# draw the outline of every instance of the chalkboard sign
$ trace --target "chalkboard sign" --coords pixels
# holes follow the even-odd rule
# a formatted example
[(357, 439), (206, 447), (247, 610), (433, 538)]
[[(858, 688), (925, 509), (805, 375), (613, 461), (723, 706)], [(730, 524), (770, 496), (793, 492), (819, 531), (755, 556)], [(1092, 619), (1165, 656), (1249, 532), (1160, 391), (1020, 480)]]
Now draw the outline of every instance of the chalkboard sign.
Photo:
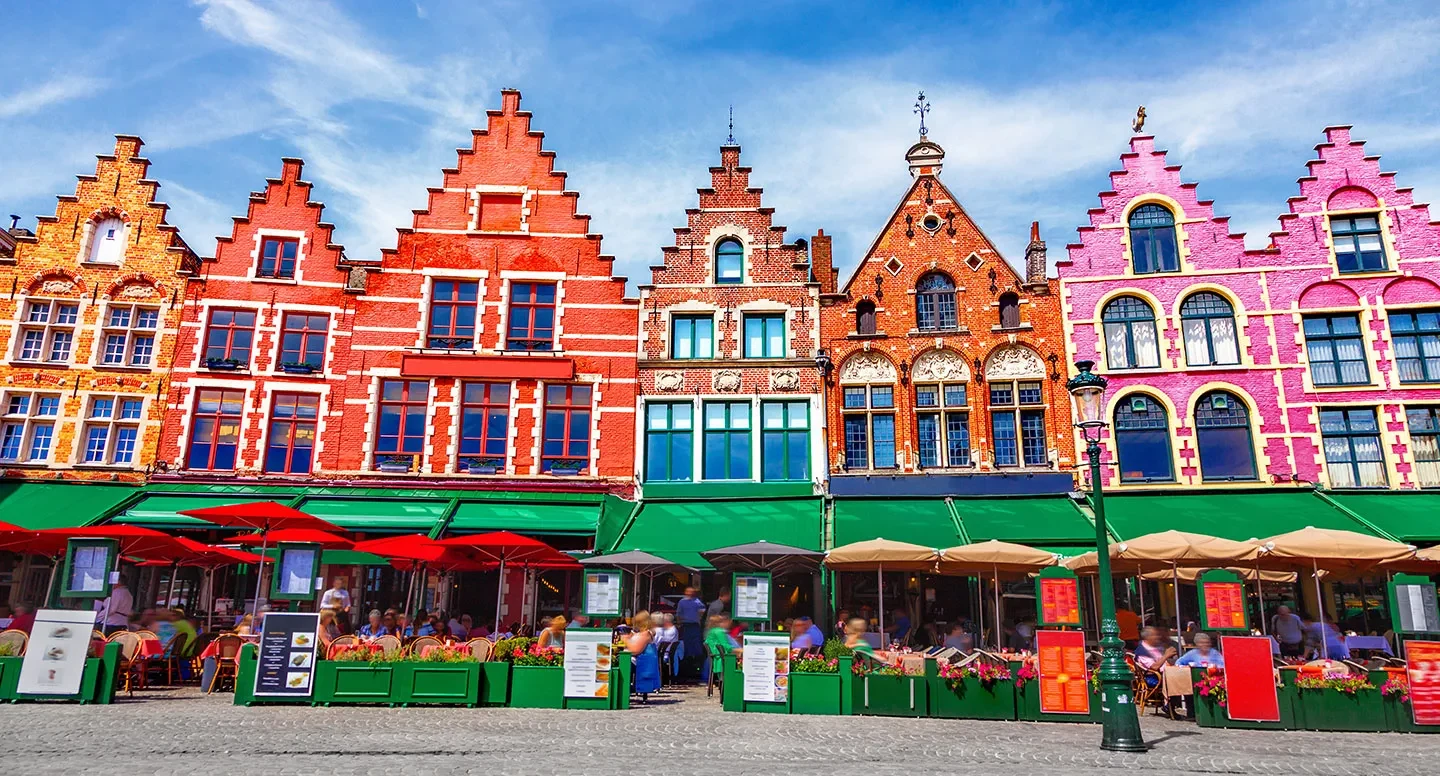
[(270, 612), (263, 617), (254, 692), (254, 696), (309, 697), (312, 692), (312, 680), (315, 666), (319, 618), (319, 613), (292, 613)]
[(1398, 633), (1416, 634), (1427, 633), (1440, 633), (1440, 614), (1437, 610), (1437, 586), (1427, 577), (1403, 573), (1395, 575), (1389, 584), (1391, 601), (1392, 627)]

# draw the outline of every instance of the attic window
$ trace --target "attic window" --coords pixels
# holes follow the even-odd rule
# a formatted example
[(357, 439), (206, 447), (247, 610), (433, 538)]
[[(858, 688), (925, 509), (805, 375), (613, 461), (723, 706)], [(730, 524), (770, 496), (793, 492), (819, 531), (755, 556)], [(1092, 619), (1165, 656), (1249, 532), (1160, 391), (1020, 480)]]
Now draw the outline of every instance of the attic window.
[(892, 276), (896, 276), (903, 269), (903, 265), (897, 258), (892, 256), (885, 262), (884, 267)]
[(973, 271), (978, 271), (983, 264), (983, 260), (977, 254), (973, 253), (965, 260), (965, 264)]
[(928, 213), (921, 219), (921, 225), (925, 230), (933, 235), (938, 232), (942, 224), (940, 217), (936, 214), (932, 213)]

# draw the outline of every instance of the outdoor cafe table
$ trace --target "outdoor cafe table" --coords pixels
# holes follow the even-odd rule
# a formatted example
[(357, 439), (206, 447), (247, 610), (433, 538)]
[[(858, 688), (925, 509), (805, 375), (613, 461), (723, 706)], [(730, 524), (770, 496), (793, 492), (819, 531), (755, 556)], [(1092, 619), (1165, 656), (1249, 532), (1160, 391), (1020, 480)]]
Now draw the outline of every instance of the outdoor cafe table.
[(164, 645), (157, 639), (142, 639), (136, 654), (136, 658), (159, 658), (164, 656)]

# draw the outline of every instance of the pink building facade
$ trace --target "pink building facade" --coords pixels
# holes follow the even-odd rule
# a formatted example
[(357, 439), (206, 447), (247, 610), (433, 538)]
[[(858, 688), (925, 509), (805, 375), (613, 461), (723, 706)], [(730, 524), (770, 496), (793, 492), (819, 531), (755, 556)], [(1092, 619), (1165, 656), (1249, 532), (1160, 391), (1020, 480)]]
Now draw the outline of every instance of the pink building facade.
[(1250, 251), (1213, 207), (1146, 136), (1134, 137), (1098, 206), (1058, 267), (1070, 360), (1089, 360), (1109, 381), (1104, 486), (1125, 489), (1252, 486), (1414, 489), (1440, 487), (1440, 224), (1351, 136), (1349, 128), (1331, 126), (1266, 248)]

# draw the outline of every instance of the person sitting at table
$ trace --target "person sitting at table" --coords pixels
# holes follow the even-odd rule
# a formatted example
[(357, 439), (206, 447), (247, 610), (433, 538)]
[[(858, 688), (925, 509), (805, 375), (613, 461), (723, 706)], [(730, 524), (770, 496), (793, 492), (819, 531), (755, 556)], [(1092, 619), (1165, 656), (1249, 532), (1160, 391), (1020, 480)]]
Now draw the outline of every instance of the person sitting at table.
[(798, 619), (792, 620), (788, 629), (791, 639), (791, 650), (803, 650), (807, 651), (818, 646), (814, 642), (812, 637), (809, 632), (809, 628), (806, 622), (802, 619)]
[(943, 647), (952, 648), (968, 655), (974, 648), (974, 638), (965, 628), (964, 624), (956, 621), (951, 627), (949, 635), (943, 640)]
[(567, 622), (563, 616), (555, 616), (549, 622), (545, 630), (541, 631), (536, 645), (541, 648), (564, 648)]
[(1194, 647), (1176, 660), (1176, 665), (1181, 666), (1207, 667), (1224, 668), (1224, 662), (1222, 654), (1214, 647), (1213, 639), (1209, 634), (1202, 632), (1197, 632), (1192, 636)]
[(377, 609), (372, 609), (369, 614), (367, 624), (361, 627), (359, 634), (362, 638), (377, 638), (381, 636), (387, 635), (391, 632), (386, 628), (381, 611)]
[(35, 618), (33, 608), (29, 603), (23, 602), (16, 605), (11, 621), (8, 626), (8, 629), (19, 630), (29, 634), (34, 626)]
[(1343, 660), (1351, 658), (1350, 651), (1343, 635), (1331, 617), (1327, 614), (1323, 614), (1320, 619), (1310, 624), (1308, 636), (1308, 640), (1314, 644), (1314, 657), (1322, 658), (1330, 660)]
[(721, 670), (720, 656), (740, 650), (739, 642), (729, 633), (732, 622), (728, 615), (718, 614), (709, 617), (703, 643), (705, 654), (709, 658), (702, 663), (702, 682), (707, 681), (712, 672)]
[(864, 637), (867, 630), (868, 624), (864, 617), (856, 616), (850, 618), (846, 623), (844, 645), (856, 653), (870, 656), (874, 656), (874, 649)]
[(458, 640), (463, 641), (469, 637), (469, 633), (473, 626), (473, 621), (470, 615), (464, 614), (457, 619), (453, 617), (447, 624), (450, 634)]
[(175, 608), (169, 612), (174, 635), (172, 639), (180, 640), (175, 644), (177, 654), (184, 654), (184, 650), (198, 638), (198, 632), (190, 620), (186, 617), (183, 609)]
[(320, 614), (318, 634), (323, 644), (327, 644), (342, 635), (342, 631), (336, 622), (336, 610), (331, 608), (327, 608), (321, 610)]
[(1157, 670), (1175, 658), (1176, 654), (1176, 648), (1164, 639), (1159, 629), (1153, 626), (1147, 626), (1141, 630), (1141, 639), (1135, 650), (1136, 662), (1144, 668)]
[(679, 643), (680, 639), (679, 630), (675, 621), (675, 617), (673, 613), (667, 613), (660, 616), (659, 626), (656, 629), (656, 640), (657, 644)]
[(642, 610), (636, 613), (632, 619), (632, 633), (626, 643), (626, 650), (634, 657), (634, 692), (640, 694), (642, 703), (648, 702), (648, 695), (660, 690), (661, 680), (658, 651), (654, 641), (653, 624), (647, 611)]

